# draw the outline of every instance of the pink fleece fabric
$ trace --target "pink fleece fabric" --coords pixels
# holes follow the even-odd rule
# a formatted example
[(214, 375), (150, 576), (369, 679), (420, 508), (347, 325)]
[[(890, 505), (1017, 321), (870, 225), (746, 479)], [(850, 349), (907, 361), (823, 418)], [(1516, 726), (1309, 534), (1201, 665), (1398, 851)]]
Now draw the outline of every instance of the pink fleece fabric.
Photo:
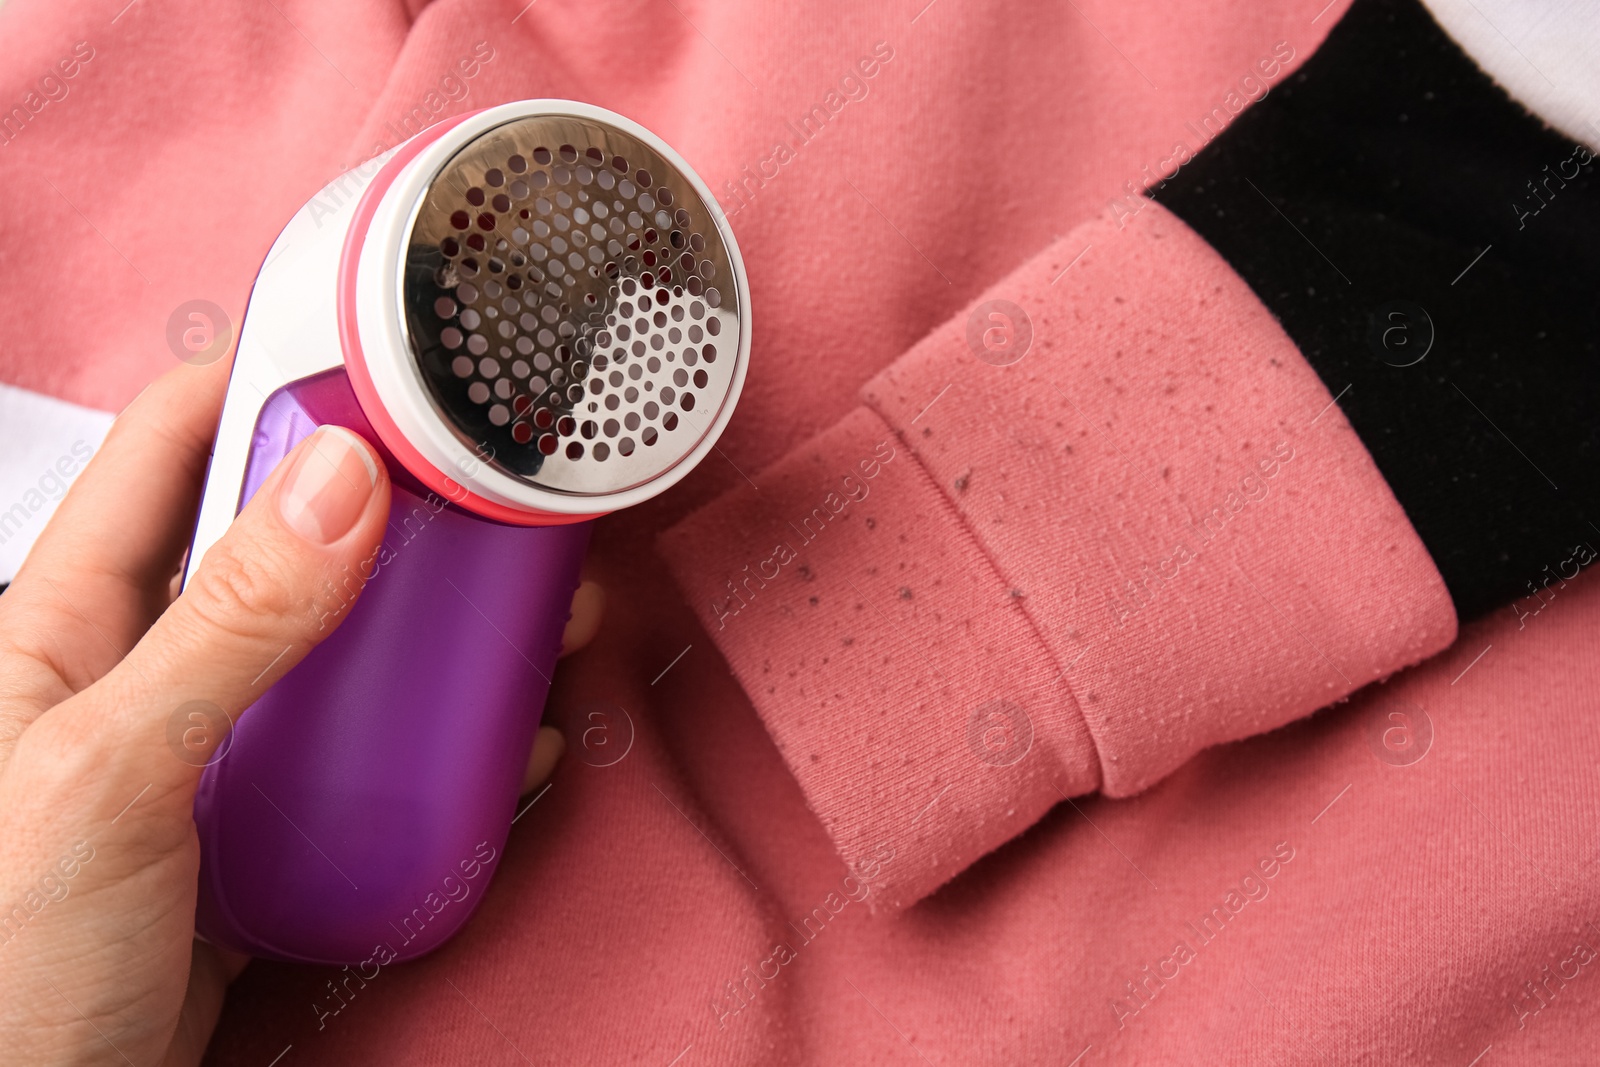
[[(1451, 600), (1404, 514), (1328, 392), (1266, 310), (1214, 250), (1158, 205), (1146, 201), (1135, 214), (1097, 219), (1075, 230), (987, 291), (865, 386), (866, 406), (665, 535), (665, 553), (846, 861), (893, 840), (898, 859), (877, 900), (892, 907), (919, 899), (1065, 799), (1100, 788), (1113, 797), (1140, 792), (1207, 746), (1259, 733), (1305, 715), (1447, 646), (1456, 634)], [(1020, 358), (996, 367), (981, 335), (998, 300), (1032, 337)]]
[[(886, 5), (442, 0), (431, 2), (10, 0), (0, 13), (0, 104), (32, 116), (0, 149), (1, 380), (114, 411), (169, 364), (166, 319), (182, 301), (210, 298), (235, 316), (274, 232), (301, 202), (415, 123), (518, 97), (570, 96), (628, 113), (672, 142), (722, 197), (750, 269), (756, 330), (750, 384), (720, 452), (669, 495), (599, 524), (590, 570), (611, 592), (602, 636), (563, 666), (549, 712), (572, 745), (550, 788), (517, 822), (498, 876), (467, 933), (431, 958), (363, 979), (329, 970), (254, 964), (234, 988), (209, 1061), (218, 1064), (552, 1062), (736, 1063), (1471, 1062), (1590, 1062), (1600, 940), (1595, 839), (1600, 588), (1586, 574), (1534, 616), (1496, 615), (1447, 650), (1455, 622), (1436, 574), (1335, 404), (1238, 278), (1167, 213), (1125, 198), (1200, 140), (1199, 123), (1251, 77), (1279, 84), (1342, 13), (1315, 0)], [(972, 312), (991, 299), (1024, 309), (1034, 334), (1028, 355), (1004, 368), (979, 360), (965, 338)], [(59, 100), (32, 94), (80, 40), (92, 50)], [(818, 533), (769, 575), (777, 541), (821, 506)], [(731, 616), (726, 581), (758, 575)]]

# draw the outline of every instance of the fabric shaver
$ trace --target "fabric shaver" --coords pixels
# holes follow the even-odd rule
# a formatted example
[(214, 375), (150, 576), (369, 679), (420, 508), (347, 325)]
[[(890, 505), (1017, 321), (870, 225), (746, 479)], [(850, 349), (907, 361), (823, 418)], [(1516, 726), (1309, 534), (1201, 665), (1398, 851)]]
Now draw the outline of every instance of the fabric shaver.
[(202, 854), (197, 931), (211, 942), (258, 957), (331, 965), (413, 958), (436, 948), (461, 928), (479, 902), (503, 851), (593, 519), (667, 490), (709, 453), (730, 419), (747, 371), (750, 330), (748, 281), (732, 234), (710, 190), (671, 148), (632, 120), (572, 101), (530, 100), (498, 106), (442, 122), (340, 178), (294, 215), (269, 252), (249, 297), (189, 558), (191, 571), (285, 454), (322, 424), (342, 425), (370, 441), (388, 463), (394, 486), (388, 533), (373, 560), (331, 586), (318, 608), (339, 628), (245, 711), (206, 764), (194, 806)]

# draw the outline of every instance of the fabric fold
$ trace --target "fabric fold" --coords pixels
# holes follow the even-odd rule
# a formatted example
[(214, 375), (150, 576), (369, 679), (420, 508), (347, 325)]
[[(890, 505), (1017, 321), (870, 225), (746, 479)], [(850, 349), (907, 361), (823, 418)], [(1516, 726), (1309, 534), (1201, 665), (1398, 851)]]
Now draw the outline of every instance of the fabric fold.
[(1248, 287), (1206, 243), (1159, 205), (1145, 202), (1137, 213), (1090, 221), (1027, 263), (905, 354), (863, 389), (863, 406), (785, 457), (748, 486), (731, 491), (662, 535), (664, 554), (845, 861), (889, 846), (879, 906), (909, 905), (1017, 834), (1060, 800), (1096, 790), (1122, 797), (1147, 788), (1208, 746), (1261, 733), (1308, 714), (1447, 646), (1455, 636), (1455, 613), (1436, 568), (1332, 396)]

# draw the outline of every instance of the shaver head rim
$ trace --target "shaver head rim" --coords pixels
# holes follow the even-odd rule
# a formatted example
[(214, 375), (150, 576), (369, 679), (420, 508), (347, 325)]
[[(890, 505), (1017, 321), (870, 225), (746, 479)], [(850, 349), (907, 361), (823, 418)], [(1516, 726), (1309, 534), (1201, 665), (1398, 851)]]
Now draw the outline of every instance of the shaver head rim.
[[(397, 149), (372, 180), (357, 207), (345, 240), (340, 267), (338, 318), (346, 365), (359, 400), (385, 445), (426, 485), (468, 510), (508, 524), (537, 525), (581, 521), (650, 499), (683, 478), (714, 448), (733, 413), (747, 374), (751, 332), (748, 282), (737, 243), (714, 196), (697, 173), (664, 141), (636, 122), (602, 108), (569, 100), (540, 99), (513, 102), (460, 116), (433, 126)], [(409, 345), (404, 315), (405, 255), (418, 212), (445, 166), (467, 148), (500, 126), (533, 116), (554, 116), (614, 127), (648, 146), (700, 199), (726, 253), (738, 313), (732, 375), (714, 417), (693, 446), (645, 482), (618, 490), (582, 495), (554, 491), (531, 484), (483, 462), (432, 399)]]

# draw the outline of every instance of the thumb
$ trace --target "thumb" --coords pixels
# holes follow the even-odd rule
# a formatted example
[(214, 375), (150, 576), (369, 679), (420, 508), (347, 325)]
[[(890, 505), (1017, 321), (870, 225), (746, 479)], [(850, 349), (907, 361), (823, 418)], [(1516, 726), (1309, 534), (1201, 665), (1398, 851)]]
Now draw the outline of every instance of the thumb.
[(92, 686), (56, 710), (81, 721), (68, 733), (95, 738), (101, 765), (125, 786), (152, 783), (186, 809), (200, 769), (241, 713), (335, 629), (351, 601), (328, 590), (360, 588), (386, 524), (390, 494), (387, 472), (369, 445), (350, 430), (327, 425), (287, 455), (195, 570), (184, 590), (119, 665)]

